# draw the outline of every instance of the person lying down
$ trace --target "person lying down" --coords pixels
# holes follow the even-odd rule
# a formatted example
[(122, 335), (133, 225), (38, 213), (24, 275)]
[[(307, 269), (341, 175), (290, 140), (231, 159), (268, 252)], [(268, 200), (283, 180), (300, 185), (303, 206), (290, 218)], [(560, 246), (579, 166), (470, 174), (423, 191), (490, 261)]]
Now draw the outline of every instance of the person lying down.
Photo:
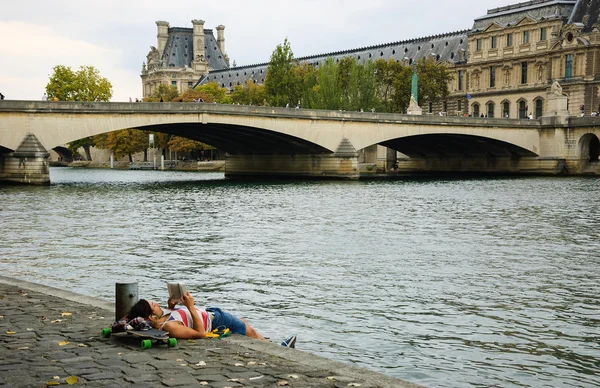
[[(254, 329), (248, 322), (218, 308), (209, 308), (203, 309), (194, 305), (194, 298), (189, 291), (182, 294), (181, 305), (177, 305), (176, 301), (169, 299), (167, 309), (162, 309), (158, 303), (144, 299), (140, 299), (127, 314), (127, 320), (132, 320), (140, 317), (148, 321), (153, 328), (168, 332), (170, 337), (181, 339), (198, 339), (209, 337), (212, 330), (217, 329), (221, 330), (229, 329), (229, 333), (243, 335), (264, 341), (268, 341)], [(294, 348), (296, 340), (295, 335), (281, 342), (282, 346)]]

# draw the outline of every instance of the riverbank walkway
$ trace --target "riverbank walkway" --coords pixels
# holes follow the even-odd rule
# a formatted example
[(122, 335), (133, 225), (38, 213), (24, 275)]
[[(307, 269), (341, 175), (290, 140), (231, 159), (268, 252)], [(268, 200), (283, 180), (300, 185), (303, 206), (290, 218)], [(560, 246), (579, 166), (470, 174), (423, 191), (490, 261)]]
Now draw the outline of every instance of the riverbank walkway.
[(415, 388), (420, 386), (351, 365), (330, 360), (296, 349), (286, 348), (273, 343), (267, 343), (240, 336), (231, 336), (223, 339), (179, 340), (177, 347), (171, 348), (161, 344), (146, 350), (141, 349), (140, 340), (129, 336), (102, 338), (100, 334), (102, 328), (110, 326), (114, 319), (114, 304), (105, 301), (23, 281), (0, 276), (0, 386), (13, 387), (40, 387), (71, 384), (93, 387), (118, 387), (140, 384), (146, 387), (309, 387)]

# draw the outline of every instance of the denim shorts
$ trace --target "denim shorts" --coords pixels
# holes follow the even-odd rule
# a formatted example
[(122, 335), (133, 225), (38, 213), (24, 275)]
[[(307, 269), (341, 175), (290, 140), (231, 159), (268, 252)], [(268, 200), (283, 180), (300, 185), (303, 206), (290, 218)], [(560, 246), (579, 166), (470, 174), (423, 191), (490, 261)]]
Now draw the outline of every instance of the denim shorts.
[(246, 324), (240, 319), (236, 317), (229, 313), (223, 311), (219, 308), (210, 307), (206, 309), (206, 311), (213, 314), (212, 323), (212, 329), (219, 329), (228, 328), (232, 334), (246, 335)]

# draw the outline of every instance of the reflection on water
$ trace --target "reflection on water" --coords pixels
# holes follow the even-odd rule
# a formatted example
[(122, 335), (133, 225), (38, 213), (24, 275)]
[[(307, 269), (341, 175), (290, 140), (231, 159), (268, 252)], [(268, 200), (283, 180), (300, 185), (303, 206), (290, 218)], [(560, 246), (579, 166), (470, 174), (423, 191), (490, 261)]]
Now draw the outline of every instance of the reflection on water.
[(0, 270), (6, 275), (112, 300), (115, 282), (127, 278), (138, 279), (142, 296), (166, 299), (165, 281), (187, 281), (200, 303), (219, 306), (248, 318), (264, 334), (276, 340), (298, 332), (298, 348), (430, 386), (600, 386), (599, 334), (600, 268), (598, 232), (600, 180), (579, 178), (471, 179), (414, 179), (380, 182), (279, 182), (241, 183), (224, 180), (222, 174), (137, 171), (51, 169), (51, 187), (0, 187), (1, 221)]

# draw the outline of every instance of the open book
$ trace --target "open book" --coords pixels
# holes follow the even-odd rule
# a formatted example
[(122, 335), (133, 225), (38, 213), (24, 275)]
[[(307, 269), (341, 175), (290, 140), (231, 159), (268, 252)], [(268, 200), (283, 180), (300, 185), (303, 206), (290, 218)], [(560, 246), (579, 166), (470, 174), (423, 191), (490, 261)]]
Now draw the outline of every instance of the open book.
[(187, 286), (183, 283), (167, 283), (167, 287), (170, 300), (171, 299), (177, 302), (181, 301), (182, 295), (186, 292), (188, 291)]

